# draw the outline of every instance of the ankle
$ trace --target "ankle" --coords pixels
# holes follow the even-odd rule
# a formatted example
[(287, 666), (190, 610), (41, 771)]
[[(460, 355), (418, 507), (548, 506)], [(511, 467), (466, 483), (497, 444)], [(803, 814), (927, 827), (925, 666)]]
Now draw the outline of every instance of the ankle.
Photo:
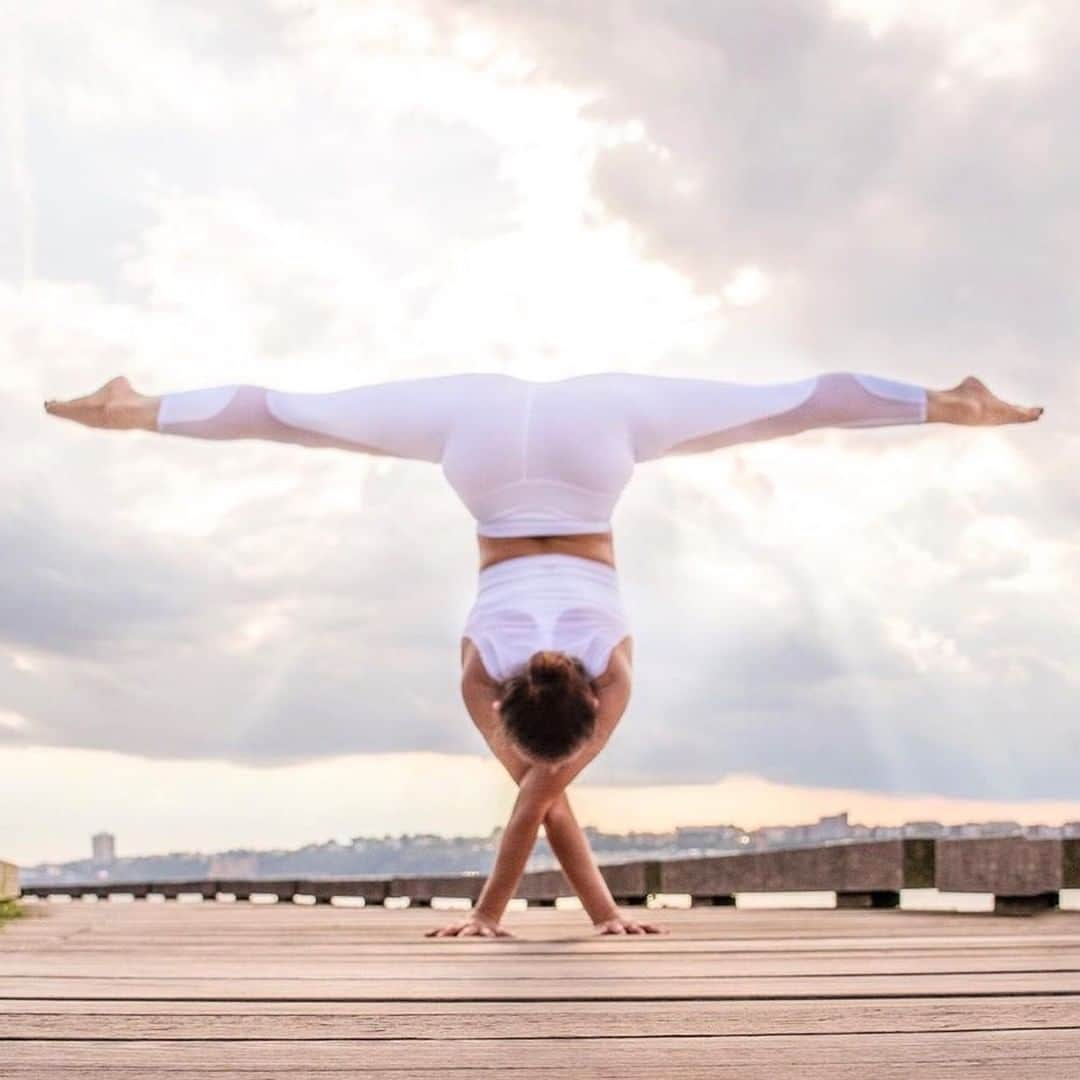
[(941, 391), (927, 390), (927, 422), (937, 422), (970, 425), (978, 419), (979, 404), (968, 394), (956, 388), (949, 390)]
[(132, 397), (127, 397), (105, 402), (104, 408), (106, 419), (105, 427), (117, 429), (139, 429), (157, 432), (157, 419), (161, 398), (136, 394)]
[(158, 417), (161, 401), (161, 396), (147, 396), (139, 395), (140, 399), (137, 412), (138, 422), (137, 426), (142, 429), (154, 432), (158, 431)]

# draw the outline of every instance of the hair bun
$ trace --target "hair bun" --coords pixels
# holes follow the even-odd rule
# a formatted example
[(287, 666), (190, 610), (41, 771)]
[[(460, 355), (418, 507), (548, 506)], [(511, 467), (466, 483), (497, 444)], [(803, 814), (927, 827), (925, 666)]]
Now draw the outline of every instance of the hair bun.
[(572, 665), (570, 659), (561, 653), (552, 651), (542, 651), (534, 654), (530, 659), (528, 667), (529, 678), (533, 683), (546, 684), (553, 684), (565, 681), (570, 677)]

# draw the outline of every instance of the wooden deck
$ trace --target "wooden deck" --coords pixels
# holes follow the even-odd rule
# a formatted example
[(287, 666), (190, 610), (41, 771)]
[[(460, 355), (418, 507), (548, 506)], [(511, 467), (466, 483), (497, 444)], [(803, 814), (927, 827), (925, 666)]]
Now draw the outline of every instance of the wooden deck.
[(1005, 1077), (1074, 1080), (1080, 1076), (1080, 913), (1055, 911), (1027, 918), (884, 911), (752, 911), (710, 907), (653, 913), (673, 930), (667, 938), (594, 938), (579, 913), (544, 909), (510, 913), (506, 923), (520, 937), (506, 941), (425, 941), (421, 931), (446, 919), (444, 912), (327, 906), (75, 901), (30, 905), (31, 915), (0, 930), (0, 1075), (6, 1078), (263, 1077), (429, 1076), (477, 1073), (492, 1077), (588, 1077), (889, 1078)]

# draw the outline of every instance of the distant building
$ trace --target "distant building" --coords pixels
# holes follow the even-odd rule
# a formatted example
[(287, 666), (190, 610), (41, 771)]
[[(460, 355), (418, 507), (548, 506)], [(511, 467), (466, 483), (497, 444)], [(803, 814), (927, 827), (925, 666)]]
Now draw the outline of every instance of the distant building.
[(724, 825), (722, 826), (687, 826), (677, 827), (675, 831), (675, 846), (678, 851), (693, 850), (705, 851), (718, 849), (723, 850), (737, 847), (744, 832), (732, 826)]
[(933, 838), (945, 835), (945, 827), (937, 821), (909, 821), (903, 825), (903, 833), (905, 837), (914, 838)]
[(92, 858), (95, 863), (107, 865), (112, 863), (116, 860), (115, 847), (115, 836), (107, 832), (100, 832), (92, 836)]
[(816, 824), (804, 827), (806, 841), (817, 843), (843, 839), (847, 838), (850, 834), (848, 813), (845, 811), (834, 815), (821, 817)]
[(258, 862), (257, 855), (253, 853), (223, 853), (212, 856), (207, 871), (208, 877), (220, 877), (244, 879), (255, 878), (258, 873)]

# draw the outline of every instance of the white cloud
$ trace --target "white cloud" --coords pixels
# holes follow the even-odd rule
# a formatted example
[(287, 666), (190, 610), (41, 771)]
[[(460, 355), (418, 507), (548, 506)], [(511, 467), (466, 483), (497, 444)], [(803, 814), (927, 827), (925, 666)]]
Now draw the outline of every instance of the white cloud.
[(10, 731), (20, 732), (25, 730), (29, 727), (29, 723), (25, 717), (18, 713), (7, 710), (0, 710), (0, 728), (6, 729)]
[(6, 104), (7, 203), (19, 257), (0, 258), (0, 423), (24, 452), (0, 478), (5, 505), (0, 706), (27, 725), (0, 724), (4, 743), (187, 759), (317, 764), (411, 750), (468, 756), (476, 747), (456, 692), (456, 647), (472, 586), (471, 525), (434, 469), (328, 451), (94, 433), (42, 418), (40, 399), (85, 391), (121, 370), (149, 393), (239, 380), (306, 390), (456, 370), (504, 370), (537, 378), (616, 368), (764, 381), (846, 366), (941, 385), (974, 368), (1019, 397), (1051, 395), (1047, 420), (1034, 430), (838, 432), (642, 468), (618, 513), (619, 558), (638, 642), (636, 695), (617, 742), (595, 766), (595, 784), (706, 783), (734, 769), (793, 784), (1013, 799), (1071, 791), (1076, 697), (1079, 442), (1071, 431), (1075, 195), (1068, 10), (979, 8), (943, 25), (911, 9), (831, 13), (827, 3), (753, 4), (720, 19), (697, 3), (627, 4), (605, 18), (583, 5), (289, 2), (235, 8), (110, 3), (88, 21), (59, 3), (35, 8), (7, 44), (25, 59)]

